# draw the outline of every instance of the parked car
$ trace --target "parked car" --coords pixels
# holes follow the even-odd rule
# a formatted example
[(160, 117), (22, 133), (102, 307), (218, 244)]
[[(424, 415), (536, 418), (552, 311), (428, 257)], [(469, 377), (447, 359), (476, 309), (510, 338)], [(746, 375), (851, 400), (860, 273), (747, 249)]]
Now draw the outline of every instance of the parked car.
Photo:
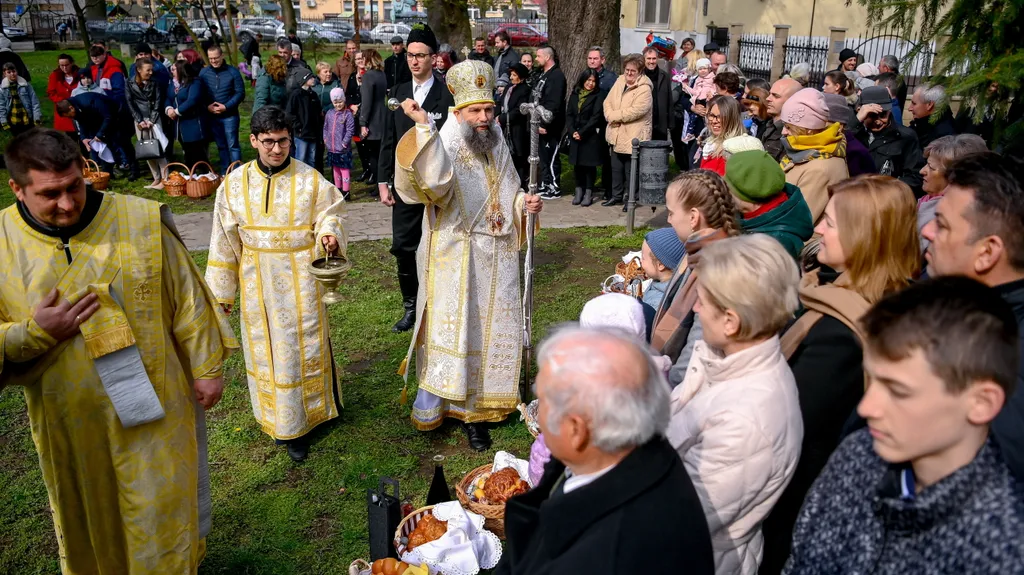
[(262, 34), (265, 40), (269, 41), (278, 37), (284, 35), (284, 23), (272, 18), (249, 17), (243, 18), (236, 24), (236, 32), (239, 42), (244, 42), (258, 33)]
[(508, 34), (513, 46), (540, 46), (548, 43), (548, 36), (529, 24), (503, 24), (488, 34), (487, 39), (488, 45), (494, 45), (494, 41), (495, 35), (502, 30)]
[(331, 20), (325, 20), (321, 25), (326, 29), (340, 34), (343, 38), (346, 41), (354, 37), (355, 33), (355, 29), (352, 23), (342, 20), (335, 19)]
[(12, 41), (23, 41), (28, 39), (28, 35), (25, 29), (20, 27), (10, 26), (3, 26), (3, 34)]
[(189, 27), (195, 36), (201, 39), (204, 37), (209, 28), (204, 20), (194, 20), (189, 22)]
[(381, 44), (386, 44), (390, 43), (391, 38), (397, 35), (406, 40), (411, 30), (410, 26), (403, 24), (389, 24), (383, 23), (378, 25), (369, 32), (369, 37), (374, 43)]
[[(305, 42), (314, 36), (321, 41), (329, 43), (343, 43), (347, 40), (339, 33), (326, 28), (318, 24), (306, 22), (296, 22), (296, 33), (299, 39)], [(285, 30), (282, 26), (276, 36), (278, 38), (286, 37)]]
[(164, 43), (169, 42), (169, 34), (158, 30), (150, 25), (142, 22), (121, 21), (112, 23), (106, 28), (106, 39), (110, 41), (132, 44), (140, 42), (157, 43)]

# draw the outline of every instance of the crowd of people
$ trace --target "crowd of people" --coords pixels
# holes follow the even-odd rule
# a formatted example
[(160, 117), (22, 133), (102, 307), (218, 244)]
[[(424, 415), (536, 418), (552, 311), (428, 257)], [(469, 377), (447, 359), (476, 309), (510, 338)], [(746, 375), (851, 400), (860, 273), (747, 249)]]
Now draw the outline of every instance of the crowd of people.
[[(198, 159), (215, 140), (224, 172), (240, 156), (239, 113), (245, 82), (217, 45), (207, 47), (208, 67), (189, 49), (165, 63), (144, 44), (130, 70), (96, 45), (85, 75), (64, 55), (47, 91), (63, 123), (52, 130), (21, 128), (5, 155), (18, 204), (0, 213), (4, 289), (0, 291), (0, 385), (23, 385), (67, 572), (193, 572), (202, 558), (210, 511), (203, 411), (221, 398), (224, 358), (241, 346), (255, 419), (295, 463), (309, 457), (309, 432), (341, 414), (341, 390), (320, 287), (308, 270), (318, 258), (347, 256), (345, 204), (356, 152), (381, 202), (392, 207), (393, 246), (403, 310), (392, 331), (413, 333), (400, 373), (418, 378), (411, 425), (428, 432), (449, 418), (461, 422), (471, 449), (492, 448), (488, 424), (505, 420), (519, 405), (523, 318), (518, 251), (528, 223), (558, 191), (560, 149), (565, 144), (578, 176), (574, 204), (593, 205), (598, 168), (611, 177), (604, 205), (621, 205), (631, 140), (665, 137), (689, 162), (665, 190), (669, 227), (649, 232), (638, 250), (650, 286), (641, 298), (608, 293), (586, 303), (579, 325), (553, 331), (539, 348), (535, 389), (544, 458), (535, 488), (507, 502), (506, 543), (497, 574), (609, 573), (678, 570), (703, 574), (1019, 573), (1024, 562), (1024, 344), (1024, 162), (945, 116), (929, 121), (944, 97), (940, 85), (921, 85), (910, 95), (911, 127), (896, 122), (900, 82), (847, 76), (850, 56), (819, 90), (804, 85), (800, 68), (772, 84), (745, 79), (715, 47), (683, 42), (686, 72), (668, 72), (654, 50), (625, 57), (621, 77), (608, 70), (598, 47), (571, 90), (551, 46), (536, 51), (536, 73), (499, 33), (497, 59), (478, 41), (469, 59), (456, 63), (427, 26), (417, 25), (388, 59), (351, 43), (335, 64), (306, 65), (286, 38), (266, 61), (248, 47), (257, 93), (248, 141), (258, 158), (227, 174), (217, 193), (206, 273), (201, 277), (166, 213), (154, 202), (86, 189), (79, 146), (132, 172), (132, 138), (156, 131)], [(529, 135), (519, 104), (535, 100), (555, 114), (540, 127), (543, 196), (523, 194)], [(898, 61), (886, 57), (875, 75), (898, 74)], [(20, 86), (18, 72), (4, 64), (5, 88)], [(226, 319), (238, 303), (240, 343)], [(18, 93), (22, 114), (39, 108)], [(147, 160), (155, 175), (167, 158)]]

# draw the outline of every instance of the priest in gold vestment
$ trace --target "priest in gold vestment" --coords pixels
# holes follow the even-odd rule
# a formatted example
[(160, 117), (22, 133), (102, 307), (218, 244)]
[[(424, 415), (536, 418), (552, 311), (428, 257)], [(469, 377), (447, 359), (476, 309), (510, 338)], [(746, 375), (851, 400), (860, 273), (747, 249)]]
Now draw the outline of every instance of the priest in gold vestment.
[(220, 304), (229, 312), (239, 291), (241, 331), (252, 409), (262, 429), (279, 443), (287, 445), (288, 454), (295, 462), (305, 460), (308, 450), (306, 435), (316, 426), (338, 416), (341, 398), (330, 345), (327, 311), (321, 300), (323, 289), (308, 272), (308, 264), (326, 252), (345, 256), (344, 201), (341, 193), (314, 168), (289, 157), (292, 123), (281, 108), (269, 105), (252, 115), (250, 143), (258, 152), (258, 158), (229, 173), (217, 191), (206, 279)]
[(518, 387), (522, 357), (522, 301), (520, 295), (520, 248), (524, 240), (525, 212), (539, 213), (542, 203), (539, 197), (524, 194), (507, 146), (494, 119), (494, 69), (481, 61), (467, 60), (451, 68), (445, 78), (456, 102), (452, 115), (439, 131), (424, 110), (411, 98), (402, 103), (403, 110), (417, 124), (404, 135), (396, 148), (395, 190), (406, 203), (426, 204), (422, 239), (417, 255), (419, 281), (417, 320), (405, 367), (415, 351), (418, 389), (411, 418), (419, 430), (434, 430), (447, 416), (463, 421), (471, 447), (483, 452), (491, 443), (485, 423), (502, 421), (520, 402)]
[(195, 574), (204, 555), (211, 513), (204, 412), (221, 398), (223, 360), (238, 344), (173, 225), (166, 208), (148, 200), (87, 190), (78, 143), (59, 131), (38, 128), (17, 136), (8, 146), (5, 157), (17, 203), (0, 212), (0, 386), (22, 386), (56, 531), (63, 574)]

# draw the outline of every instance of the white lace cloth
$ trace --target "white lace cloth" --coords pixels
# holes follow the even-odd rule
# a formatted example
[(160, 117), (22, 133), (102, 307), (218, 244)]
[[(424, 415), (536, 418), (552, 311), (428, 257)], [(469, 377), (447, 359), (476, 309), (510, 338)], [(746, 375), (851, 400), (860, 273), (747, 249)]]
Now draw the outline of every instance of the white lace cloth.
[(514, 467), (524, 481), (530, 484), (530, 488), (534, 487), (529, 478), (529, 461), (517, 458), (508, 452), (498, 451), (495, 456), (492, 465), (492, 473), (496, 472), (508, 467)]
[(484, 516), (467, 511), (456, 501), (437, 504), (431, 512), (437, 519), (448, 522), (447, 531), (441, 538), (418, 547), (402, 556), (402, 561), (411, 564), (427, 563), (432, 574), (455, 575), (475, 575), (482, 569), (490, 569), (496, 566), (502, 554), (502, 547), (499, 539), (495, 534), (483, 528)]

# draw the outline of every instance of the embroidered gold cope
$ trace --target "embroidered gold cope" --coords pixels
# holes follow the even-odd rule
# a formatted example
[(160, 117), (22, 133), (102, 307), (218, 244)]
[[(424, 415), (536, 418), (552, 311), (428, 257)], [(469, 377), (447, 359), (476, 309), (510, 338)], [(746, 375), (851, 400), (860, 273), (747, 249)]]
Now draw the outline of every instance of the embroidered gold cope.
[(406, 203), (419, 203), (427, 206), (417, 260), (420, 281), (417, 302), (417, 321), (406, 361), (406, 366), (415, 350), (419, 391), (411, 413), (414, 425), (421, 430), (435, 429), (448, 416), (470, 423), (503, 420), (519, 404), (518, 389), (522, 351), (522, 302), (520, 297), (519, 252), (521, 246), (525, 195), (519, 191), (519, 181), (503, 138), (486, 156), (476, 154), (466, 146), (458, 120), (452, 118), (438, 132), (419, 125), (406, 132), (396, 148), (396, 191)]
[(347, 240), (343, 224), (345, 206), (341, 193), (313, 168), (292, 159), (288, 167), (268, 179), (255, 160), (230, 173), (217, 191), (206, 281), (221, 304), (233, 304), (239, 290), (242, 341), (253, 413), (265, 432), (276, 439), (288, 440), (303, 436), (319, 424), (338, 416), (341, 393), (335, 374), (326, 309), (321, 300), (323, 289), (307, 271), (309, 262), (324, 255), (321, 239), (329, 235), (337, 238), (341, 255), (345, 254)]
[[(152, 201), (114, 194), (104, 194), (97, 214), (84, 230), (67, 240), (72, 260), (69, 264), (62, 241), (31, 228), (13, 205), (0, 213), (0, 388), (23, 385), (31, 427), (54, 520), (63, 574), (126, 573), (195, 574), (205, 551), (204, 539), (211, 524), (204, 413), (194, 399), (193, 380), (220, 377), (224, 358), (239, 345), (173, 226), (169, 211)], [(124, 428), (96, 370), (94, 359), (135, 345), (165, 415), (160, 420)], [(34, 307), (56, 286), (62, 297), (75, 301), (89, 291), (100, 296), (100, 309), (81, 325), (82, 333), (58, 343), (32, 319)]]

